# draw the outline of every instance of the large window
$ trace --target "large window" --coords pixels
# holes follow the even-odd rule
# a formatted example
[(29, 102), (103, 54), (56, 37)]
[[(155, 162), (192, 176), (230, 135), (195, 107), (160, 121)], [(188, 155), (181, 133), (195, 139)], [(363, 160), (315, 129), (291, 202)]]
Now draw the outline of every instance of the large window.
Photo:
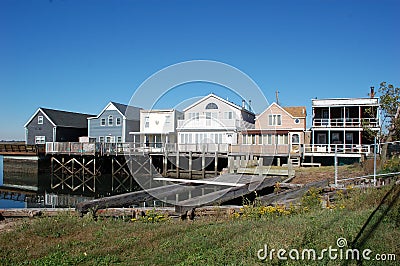
[(35, 136), (35, 144), (45, 144), (45, 136)]
[(116, 119), (116, 126), (120, 126), (121, 124), (121, 119), (122, 118), (118, 117)]
[(114, 116), (110, 115), (108, 117), (108, 126), (112, 126), (113, 124), (113, 117)]
[(198, 112), (194, 112), (192, 113), (188, 113), (188, 119), (194, 119), (199, 120), (199, 113)]
[(243, 135), (243, 144), (250, 145), (256, 144), (256, 135), (254, 134), (250, 134), (248, 135)]
[(38, 124), (43, 124), (43, 116), (38, 116)]
[(271, 114), (273, 115), (269, 115), (269, 125), (275, 126), (277, 125), (281, 125), (282, 123), (281, 119), (281, 115), (277, 114)]

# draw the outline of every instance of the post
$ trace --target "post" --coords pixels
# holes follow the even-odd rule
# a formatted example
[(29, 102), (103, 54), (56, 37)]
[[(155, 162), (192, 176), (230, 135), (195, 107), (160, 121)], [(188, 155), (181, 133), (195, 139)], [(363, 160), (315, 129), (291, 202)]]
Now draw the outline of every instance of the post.
[(233, 173), (234, 171), (233, 172), (234, 166), (234, 158), (233, 156), (229, 156), (228, 159), (228, 173)]
[(152, 157), (153, 156), (149, 155), (149, 172), (151, 177), (153, 177), (153, 173), (152, 168), (153, 164), (152, 161)]
[(377, 144), (376, 135), (374, 138), (374, 166), (373, 181), (374, 186), (376, 186), (376, 174), (377, 158), (377, 147), (376, 149)]
[(112, 160), (112, 178), (111, 176), (112, 182), (112, 191), (114, 191), (114, 177), (115, 179), (114, 174), (114, 158), (113, 156), (111, 162)]
[(167, 175), (168, 155), (168, 151), (166, 150), (163, 157), (163, 176), (165, 177)]
[(206, 166), (205, 159), (205, 153), (203, 150), (202, 157), (202, 177), (204, 180), (205, 176), (205, 170)]
[(192, 151), (189, 151), (189, 163), (188, 161), (189, 167), (189, 179), (192, 179), (192, 162), (193, 164), (192, 159)]
[(336, 188), (338, 185), (338, 166), (337, 151), (337, 145), (335, 145), (335, 152), (334, 163), (334, 167), (335, 171), (334, 169), (335, 186)]
[(180, 176), (179, 170), (180, 164), (180, 156), (179, 151), (177, 151), (176, 156), (176, 178), (179, 178)]
[(218, 174), (218, 151), (215, 151), (214, 160), (214, 168), (215, 176), (219, 175)]

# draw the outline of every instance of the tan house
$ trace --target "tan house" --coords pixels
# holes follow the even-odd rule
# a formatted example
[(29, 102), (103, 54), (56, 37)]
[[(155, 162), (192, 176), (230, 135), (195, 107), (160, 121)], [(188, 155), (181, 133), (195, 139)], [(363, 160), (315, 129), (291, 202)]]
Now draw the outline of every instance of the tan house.
[(255, 122), (255, 129), (246, 130), (241, 132), (239, 136), (238, 145), (232, 145), (232, 153), (249, 153), (260, 156), (276, 158), (277, 164), (287, 162), (290, 157), (293, 164), (300, 164), (301, 147), (304, 143), (306, 126), (306, 107), (302, 106), (288, 107), (283, 107), (273, 102), (266, 110), (256, 117)]

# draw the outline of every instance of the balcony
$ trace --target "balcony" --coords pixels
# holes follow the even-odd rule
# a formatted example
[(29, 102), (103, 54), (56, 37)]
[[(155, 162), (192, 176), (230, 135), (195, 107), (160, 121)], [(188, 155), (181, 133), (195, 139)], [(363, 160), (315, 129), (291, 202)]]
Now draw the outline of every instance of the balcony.
[(378, 119), (374, 118), (338, 118), (327, 119), (321, 118), (314, 118), (313, 123), (313, 127), (323, 127), (344, 128), (346, 127), (351, 128), (361, 128), (365, 126), (372, 128), (376, 128), (380, 126), (379, 125)]

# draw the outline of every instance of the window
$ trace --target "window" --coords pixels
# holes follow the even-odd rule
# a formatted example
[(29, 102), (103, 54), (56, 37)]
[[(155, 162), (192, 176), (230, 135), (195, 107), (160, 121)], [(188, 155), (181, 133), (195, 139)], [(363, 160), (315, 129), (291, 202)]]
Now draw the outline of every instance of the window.
[(105, 126), (106, 124), (106, 120), (107, 119), (103, 118), (101, 120), (101, 126)]
[(122, 137), (120, 136), (117, 137), (117, 142), (120, 143), (122, 142)]
[(206, 105), (206, 109), (218, 109), (218, 106), (214, 103), (212, 102)]
[(35, 136), (35, 144), (45, 144), (45, 136)]
[(195, 113), (190, 113), (188, 114), (189, 118), (190, 119), (194, 119), (199, 120), (199, 113), (197, 112)]
[(113, 117), (114, 116), (110, 115), (108, 117), (108, 126), (112, 126), (113, 124)]
[(299, 124), (300, 123), (300, 119), (297, 118), (294, 120), (295, 124)]
[(275, 135), (275, 143), (278, 144), (285, 145), (283, 144), (288, 144), (288, 135), (278, 134), (279, 135)]
[(166, 125), (168, 122), (169, 124), (171, 120), (171, 116), (169, 115), (165, 117), (165, 121)]
[(38, 116), (38, 124), (43, 124), (43, 116)]
[(299, 144), (300, 143), (300, 139), (299, 134), (293, 134), (292, 137), (292, 144)]
[(224, 112), (224, 119), (233, 119), (233, 112), (231, 111), (227, 112)]
[(262, 144), (267, 145), (272, 145), (272, 134), (266, 134), (262, 135)]
[(273, 114), (271, 115), (269, 115), (269, 125), (281, 125), (282, 121), (281, 120), (281, 115)]
[(113, 143), (115, 141), (115, 137), (111, 136), (107, 136), (106, 139), (106, 143)]
[(116, 126), (120, 126), (121, 124), (121, 119), (122, 118), (118, 117), (116, 119)]
[(209, 126), (211, 125), (211, 112), (207, 112), (205, 113), (206, 115), (206, 125)]
[(104, 143), (105, 138), (103, 137), (105, 136), (100, 136), (99, 138), (99, 142)]
[(149, 116), (146, 116), (145, 119), (145, 128), (149, 128)]

